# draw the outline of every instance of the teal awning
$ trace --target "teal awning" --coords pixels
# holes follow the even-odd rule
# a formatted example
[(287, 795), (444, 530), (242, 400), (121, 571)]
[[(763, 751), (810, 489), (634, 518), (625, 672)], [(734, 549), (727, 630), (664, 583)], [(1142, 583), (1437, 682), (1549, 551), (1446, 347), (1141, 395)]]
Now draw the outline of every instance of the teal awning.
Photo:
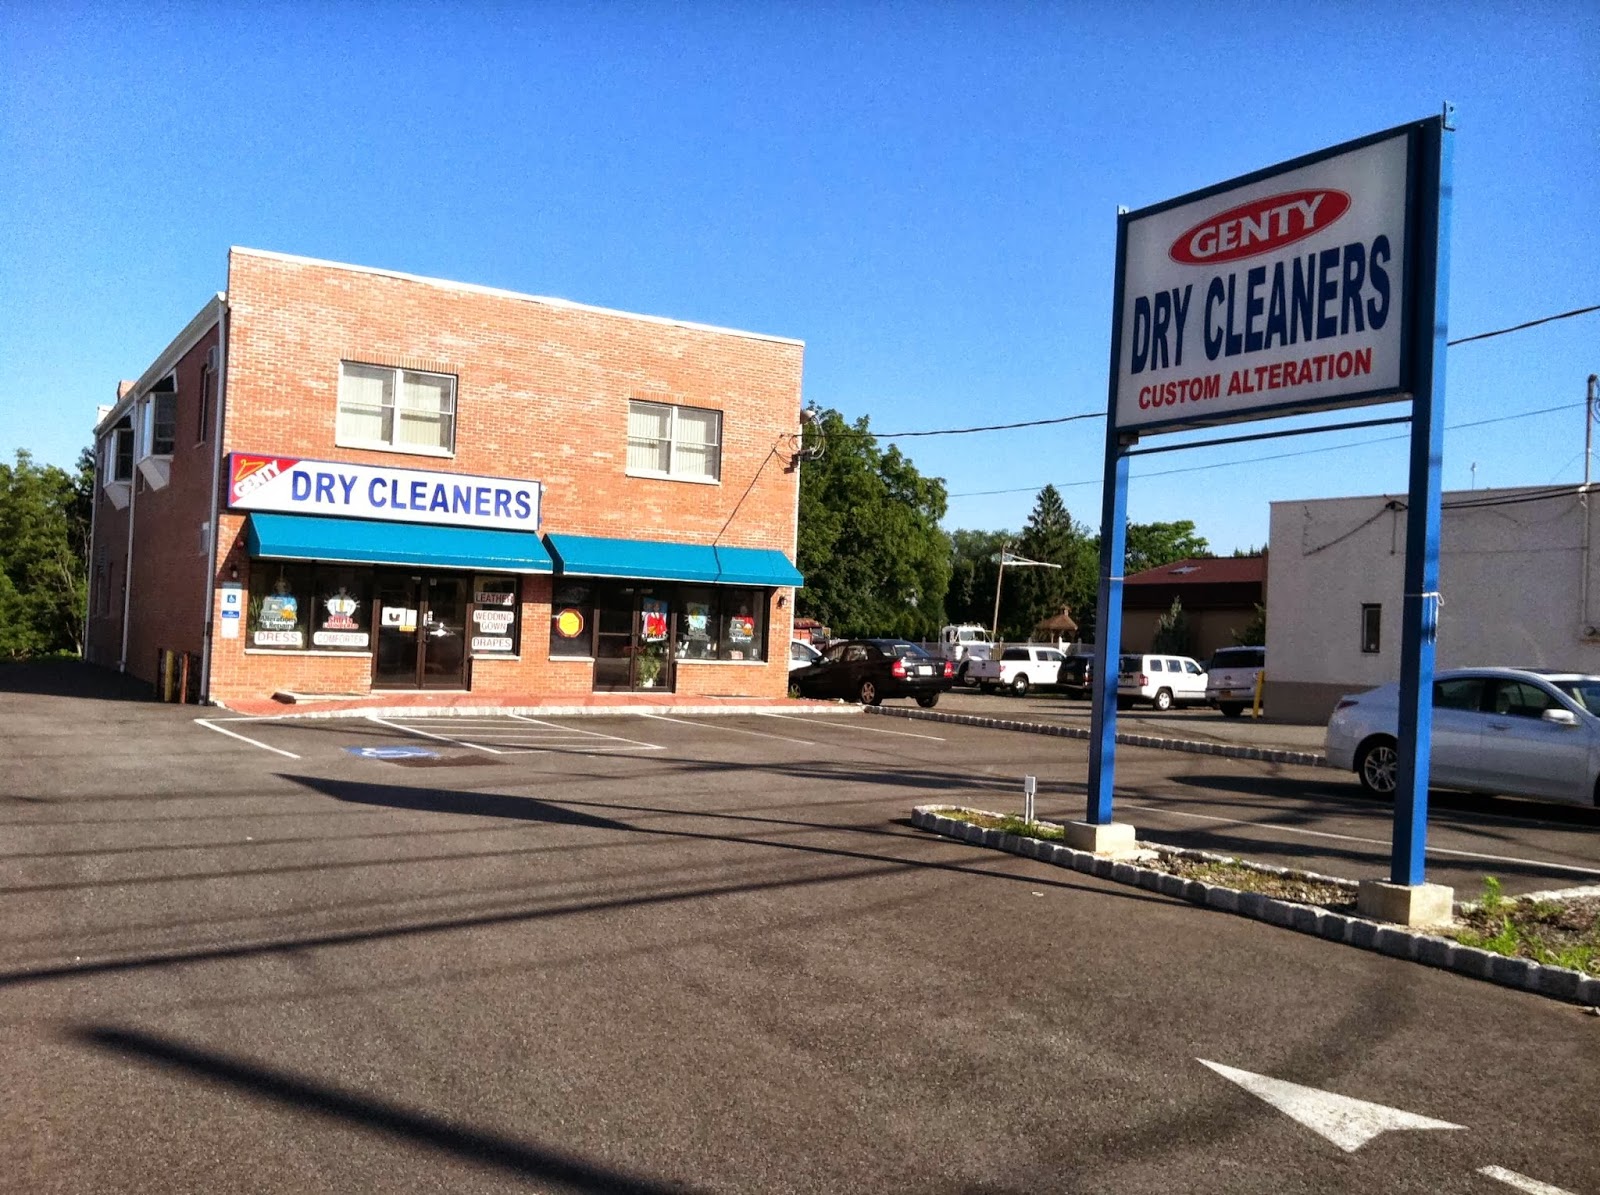
[(766, 587), (803, 586), (803, 578), (782, 551), (670, 542), (551, 534), (546, 537), (558, 570), (565, 575), (677, 581)]
[(551, 558), (537, 534), (527, 532), (282, 514), (253, 513), (249, 516), (248, 547), (252, 558), (328, 561), (523, 573), (553, 571)]

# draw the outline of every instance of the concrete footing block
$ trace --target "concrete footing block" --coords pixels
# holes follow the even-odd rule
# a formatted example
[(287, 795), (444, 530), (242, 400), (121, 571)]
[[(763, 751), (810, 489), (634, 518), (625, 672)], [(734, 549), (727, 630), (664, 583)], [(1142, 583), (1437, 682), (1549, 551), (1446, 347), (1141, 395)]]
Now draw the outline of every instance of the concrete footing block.
[(1101, 824), (1075, 821), (1067, 823), (1064, 828), (1065, 840), (1070, 847), (1108, 858), (1132, 854), (1138, 849), (1134, 827), (1130, 824), (1113, 822)]
[(1453, 890), (1447, 886), (1432, 884), (1406, 885), (1377, 880), (1361, 880), (1358, 891), (1357, 906), (1361, 915), (1372, 919), (1410, 927), (1449, 925), (1453, 918)]

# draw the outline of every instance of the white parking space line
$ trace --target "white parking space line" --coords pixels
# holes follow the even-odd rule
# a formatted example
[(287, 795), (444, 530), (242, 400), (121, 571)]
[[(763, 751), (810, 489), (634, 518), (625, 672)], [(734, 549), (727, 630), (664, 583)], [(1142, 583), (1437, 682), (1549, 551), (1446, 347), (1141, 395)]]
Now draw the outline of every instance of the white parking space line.
[[(1229, 825), (1248, 827), (1283, 833), (1390, 848), (1392, 844), (1388, 839), (1375, 839), (1306, 829), (1267, 822), (1259, 822), (1143, 805), (1123, 804), (1122, 808)], [(1426, 849), (1428, 855), (1441, 855), (1475, 860), (1527, 866), (1588, 876), (1600, 876), (1600, 870), (1556, 863), (1542, 860), (1458, 850), (1429, 845)]]
[(1499, 1166), (1485, 1166), (1476, 1172), (1482, 1175), (1498, 1180), (1531, 1195), (1573, 1195), (1573, 1193), (1562, 1188), (1536, 1180)]
[(492, 748), (453, 737), (437, 734), (411, 726), (390, 721), (375, 715), (369, 715), (367, 720), (397, 731), (469, 748), (493, 754), (502, 754)]
[(300, 759), (299, 754), (275, 747), (217, 725), (211, 720), (201, 718), (194, 720), (197, 724), (265, 750), (293, 759)]
[(838, 720), (831, 719), (825, 722), (813, 717), (801, 717), (758, 711), (755, 716), (806, 722), (814, 726), (826, 725), (831, 729), (844, 729), (900, 737), (908, 737), (939, 742), (946, 741), (943, 737), (916, 733), (886, 730), (844, 723)]
[[(714, 727), (720, 733), (733, 733), (811, 746), (817, 745), (813, 741), (747, 730), (740, 728), (718, 724)], [(644, 713), (639, 716), (657, 720), (704, 728), (710, 728), (712, 724), (650, 713)]]
[(524, 715), (510, 714), (509, 717), (531, 724), (546, 727), (563, 733), (595, 737), (623, 743), (629, 743), (642, 750), (664, 750), (661, 745), (585, 729), (574, 727), (564, 727), (558, 724), (546, 722)]

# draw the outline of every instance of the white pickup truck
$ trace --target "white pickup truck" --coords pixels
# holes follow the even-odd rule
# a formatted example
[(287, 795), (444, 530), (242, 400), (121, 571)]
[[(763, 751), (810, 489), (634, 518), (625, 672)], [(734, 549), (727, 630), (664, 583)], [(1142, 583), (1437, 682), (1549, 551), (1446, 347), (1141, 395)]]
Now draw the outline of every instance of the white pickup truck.
[(1035, 685), (1057, 685), (1060, 669), (1064, 661), (1063, 653), (1054, 647), (1041, 645), (1003, 647), (997, 659), (975, 660), (968, 665), (967, 683), (975, 683), (987, 694), (1004, 688), (1016, 696), (1023, 696)]

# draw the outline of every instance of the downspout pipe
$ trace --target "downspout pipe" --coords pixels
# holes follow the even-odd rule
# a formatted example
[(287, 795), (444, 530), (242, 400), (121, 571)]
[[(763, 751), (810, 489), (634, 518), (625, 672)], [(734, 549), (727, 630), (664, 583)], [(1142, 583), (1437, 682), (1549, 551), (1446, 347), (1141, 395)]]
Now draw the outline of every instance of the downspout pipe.
[(97, 437), (94, 442), (94, 470), (91, 485), (91, 523), (88, 544), (88, 558), (86, 562), (86, 599), (83, 614), (83, 634), (80, 657), (85, 662), (89, 661), (92, 612), (95, 607), (96, 572), (94, 563), (97, 546), (96, 539), (97, 517), (102, 491), (101, 476), (104, 448), (102, 440)]
[(1585, 441), (1585, 472), (1579, 505), (1583, 521), (1583, 534), (1580, 564), (1580, 610), (1579, 631), (1580, 641), (1600, 637), (1600, 629), (1590, 615), (1590, 577), (1592, 558), (1592, 533), (1594, 510), (1591, 502), (1590, 463), (1593, 426), (1600, 417), (1600, 375), (1591, 374), (1588, 378), (1585, 411), (1586, 436)]
[(209, 705), (210, 672), (215, 614), (215, 597), (217, 585), (218, 547), (220, 532), (220, 484), (223, 449), (222, 437), (227, 386), (228, 358), (227, 344), (229, 312), (225, 301), (218, 315), (218, 367), (214, 381), (216, 388), (213, 434), (213, 472), (209, 510), (210, 530), (206, 584), (205, 619), (202, 631), (201, 684), (200, 701)]
[(138, 451), (142, 429), (139, 424), (148, 414), (142, 399), (134, 401), (130, 409), (130, 431), (134, 444), (133, 459), (134, 463), (129, 482), (129, 499), (121, 626), (121, 637), (118, 666), (118, 672), (127, 673), (130, 612), (131, 608), (135, 519), (139, 486)]

